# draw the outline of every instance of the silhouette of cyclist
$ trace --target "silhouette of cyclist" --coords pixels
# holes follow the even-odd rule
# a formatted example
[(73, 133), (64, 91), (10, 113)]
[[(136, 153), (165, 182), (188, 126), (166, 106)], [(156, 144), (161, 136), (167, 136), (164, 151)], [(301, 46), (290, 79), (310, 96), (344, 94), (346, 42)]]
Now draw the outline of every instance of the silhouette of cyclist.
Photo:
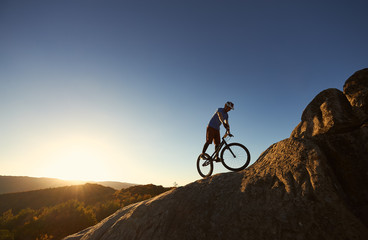
[[(203, 148), (202, 153), (205, 153), (209, 145), (213, 142), (215, 143), (215, 151), (220, 144), (220, 127), (222, 123), (223, 125), (231, 137), (232, 136), (230, 133), (230, 128), (228, 120), (228, 113), (229, 111), (234, 109), (234, 104), (231, 102), (226, 102), (224, 108), (218, 108), (213, 116), (209, 122), (206, 133), (206, 141)], [(219, 161), (218, 154), (218, 152), (215, 157), (215, 161)]]

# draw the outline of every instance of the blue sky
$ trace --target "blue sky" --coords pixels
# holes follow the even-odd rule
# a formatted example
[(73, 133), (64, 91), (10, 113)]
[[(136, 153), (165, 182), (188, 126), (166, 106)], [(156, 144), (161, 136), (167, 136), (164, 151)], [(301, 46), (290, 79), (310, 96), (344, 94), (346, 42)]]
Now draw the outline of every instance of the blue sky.
[[(111, 180), (138, 183), (151, 183), (171, 186), (174, 182), (183, 185), (201, 178), (196, 171), (195, 162), (204, 145), (206, 125), (216, 109), (228, 101), (234, 102), (236, 110), (229, 113), (229, 120), (235, 141), (243, 143), (252, 153), (252, 164), (262, 152), (272, 144), (288, 137), (300, 120), (302, 112), (309, 102), (321, 91), (328, 88), (342, 89), (345, 80), (357, 70), (367, 67), (368, 58), (367, 1), (189, 1), (110, 1), (47, 0), (41, 1), (0, 1), (0, 8), (0, 174), (91, 180)], [(216, 164), (216, 172), (227, 171)]]

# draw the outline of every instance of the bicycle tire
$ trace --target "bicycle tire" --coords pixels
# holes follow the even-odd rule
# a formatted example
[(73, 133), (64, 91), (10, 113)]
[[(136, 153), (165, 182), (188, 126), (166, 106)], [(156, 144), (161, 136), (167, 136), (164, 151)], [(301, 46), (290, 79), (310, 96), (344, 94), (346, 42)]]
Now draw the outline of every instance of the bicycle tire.
[(248, 149), (243, 145), (239, 143), (229, 143), (221, 152), (221, 161), (225, 168), (232, 171), (239, 171), (244, 169), (249, 165), (250, 161), (250, 153)]
[(197, 161), (197, 169), (199, 174), (204, 178), (211, 176), (213, 171), (213, 160), (212, 162), (209, 155), (205, 153), (202, 153), (198, 156)]

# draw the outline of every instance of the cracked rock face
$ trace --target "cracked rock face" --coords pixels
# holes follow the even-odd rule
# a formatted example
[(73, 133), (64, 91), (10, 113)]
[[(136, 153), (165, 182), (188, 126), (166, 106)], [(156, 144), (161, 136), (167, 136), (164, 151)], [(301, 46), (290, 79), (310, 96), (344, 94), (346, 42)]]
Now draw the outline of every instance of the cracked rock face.
[[(167, 192), (155, 198), (125, 207), (96, 225), (66, 238), (70, 240), (74, 239), (103, 240), (128, 239), (270, 239), (334, 239), (368, 239), (368, 127), (360, 122), (360, 117), (346, 94), (336, 89), (328, 89), (320, 94), (308, 105), (303, 114), (301, 123), (295, 129), (289, 138), (274, 144), (265, 151), (251, 167), (240, 172), (219, 174)], [(365, 101), (359, 108), (366, 109)]]

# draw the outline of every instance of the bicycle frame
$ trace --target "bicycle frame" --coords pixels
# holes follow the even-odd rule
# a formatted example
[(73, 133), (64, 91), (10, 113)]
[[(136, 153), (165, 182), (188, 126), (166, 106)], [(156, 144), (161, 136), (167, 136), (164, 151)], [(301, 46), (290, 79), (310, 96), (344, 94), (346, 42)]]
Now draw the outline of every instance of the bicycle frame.
[[(226, 142), (230, 140), (225, 138), (234, 136), (229, 133), (226, 133), (222, 138), (222, 140), (214, 151), (211, 156), (206, 153), (202, 153), (198, 156), (197, 161), (197, 169), (200, 175), (205, 178), (211, 176), (213, 172), (214, 166), (214, 162), (221, 162), (223, 166), (227, 169), (231, 171), (239, 171), (245, 169), (249, 165), (250, 159), (250, 154), (248, 149), (243, 145), (239, 143), (235, 142), (228, 143)], [(219, 157), (220, 159), (216, 158), (214, 157)], [(235, 162), (235, 158), (237, 159)]]
[[(220, 144), (217, 149), (216, 148), (214, 152), (210, 157), (210, 159), (213, 160), (216, 155), (219, 156), (217, 155), (221, 152), (220, 151), (224, 145), (227, 146), (228, 146), (228, 145), (225, 139), (228, 135), (228, 133), (226, 133), (222, 138), (222, 140)], [(229, 149), (230, 151), (233, 156), (236, 157), (233, 152), (232, 152), (230, 148)]]

